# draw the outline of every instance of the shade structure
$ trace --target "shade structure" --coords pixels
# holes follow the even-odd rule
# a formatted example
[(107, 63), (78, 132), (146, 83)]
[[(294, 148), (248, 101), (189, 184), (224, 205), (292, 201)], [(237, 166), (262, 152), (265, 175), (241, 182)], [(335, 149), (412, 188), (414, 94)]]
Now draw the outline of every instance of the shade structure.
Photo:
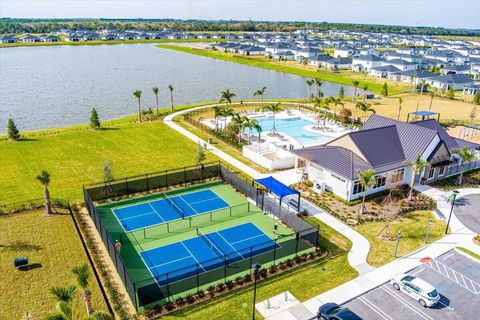
[(269, 177), (262, 178), (260, 179), (256, 179), (255, 182), (263, 186), (269, 190), (279, 198), (281, 203), (282, 199), (286, 196), (293, 195), (298, 195), (298, 199), (296, 205), (298, 211), (300, 207), (300, 192), (284, 184), (273, 177), (269, 175)]

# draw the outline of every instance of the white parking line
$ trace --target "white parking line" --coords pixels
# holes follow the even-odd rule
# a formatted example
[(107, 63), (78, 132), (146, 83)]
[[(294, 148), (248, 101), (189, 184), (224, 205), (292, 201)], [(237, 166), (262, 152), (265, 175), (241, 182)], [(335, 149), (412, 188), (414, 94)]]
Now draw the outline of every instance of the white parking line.
[(445, 260), (449, 258), (454, 255), (455, 255), (455, 252), (454, 251), (448, 255), (444, 257), (443, 256), (443, 260)]
[[(465, 276), (461, 273), (442, 263), (435, 260), (431, 260), (424, 265), (440, 274), (468, 291), (477, 295), (480, 293), (480, 283), (477, 282), (468, 277)], [(446, 275), (442, 271), (442, 267), (445, 271)], [(449, 274), (453, 274), (453, 277)], [(470, 283), (470, 286), (467, 284)], [(436, 263), (431, 262), (433, 261)], [(459, 277), (461, 280), (460, 282)]]
[(377, 306), (373, 303), (363, 296), (360, 296), (359, 299), (362, 302), (367, 306), (373, 311), (379, 315), (382, 319), (389, 320), (395, 320), (392, 318)]
[(442, 305), (448, 309), (452, 311), (455, 309), (451, 307), (445, 303), (440, 299), (438, 303)]
[(383, 290), (392, 296), (396, 298), (401, 303), (413, 311), (422, 318), (426, 320), (435, 320), (427, 314), (422, 311), (421, 311), (412, 305), (395, 291), (392, 290), (394, 289), (390, 289), (383, 287), (382, 288)]
[(422, 268), (410, 274), (412, 275), (416, 275), (420, 273), (421, 272), (425, 271), (425, 268)]

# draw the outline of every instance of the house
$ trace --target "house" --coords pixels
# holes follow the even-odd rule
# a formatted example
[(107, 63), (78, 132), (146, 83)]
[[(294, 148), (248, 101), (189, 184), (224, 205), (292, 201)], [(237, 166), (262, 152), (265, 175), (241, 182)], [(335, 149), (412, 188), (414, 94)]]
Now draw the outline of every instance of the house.
[(383, 65), (383, 66), (372, 68), (370, 69), (369, 74), (370, 74), (376, 77), (382, 78), (386, 78), (391, 79), (397, 81), (400, 79), (399, 76), (401, 72), (402, 71), (398, 68), (392, 65)]
[(69, 34), (65, 36), (65, 40), (68, 41), (74, 42), (83, 41), (83, 37), (79, 35), (72, 33), (74, 34)]
[(264, 55), (265, 49), (258, 46), (243, 45), (238, 48), (237, 52), (240, 54), (248, 56), (259, 55)]
[(417, 65), (418, 64), (407, 61), (400, 59), (393, 59), (389, 60), (382, 62), (382, 66), (391, 65), (397, 68), (401, 71), (406, 71), (413, 70), (417, 68)]
[[(465, 146), (470, 149), (476, 151), (480, 146), (460, 139), (450, 137), (442, 126), (432, 119), (410, 123), (395, 120), (373, 114), (366, 122), (363, 128), (359, 131), (348, 133), (323, 145), (297, 149), (292, 152), (296, 155), (296, 168), (302, 168), (314, 185), (314, 190), (321, 192), (328, 191), (348, 201), (352, 201), (361, 197), (364, 190), (359, 180), (358, 171), (373, 169), (376, 173), (373, 186), (366, 191), (367, 195), (375, 193), (401, 185), (409, 184), (415, 175), (414, 171), (408, 164), (413, 163), (418, 155), (428, 162), (427, 167), (414, 179), (423, 183), (428, 183), (457, 173), (461, 160), (453, 154), (453, 149)], [(474, 161), (472, 167), (480, 167), (480, 161)]]
[(265, 44), (265, 55), (273, 57), (273, 56), (277, 56), (288, 51), (290, 51), (290, 52), (295, 49), (292, 45), (285, 43), (267, 43), (269, 44)]
[(19, 39), (14, 35), (7, 35), (3, 36), (0, 36), (0, 43), (5, 44), (18, 43), (19, 41)]
[(447, 75), (450, 74), (466, 74), (466, 75), (470, 74), (470, 66), (462, 65), (448, 65), (450, 66), (446, 66), (441, 70), (443, 74)]
[(454, 62), (454, 53), (449, 51), (445, 51), (433, 50), (433, 51), (425, 53), (424, 57), (428, 59), (433, 59), (440, 60), (447, 63), (451, 63)]
[(470, 86), (476, 83), (474, 80), (468, 76), (464, 74), (449, 74), (447, 75), (443, 75), (432, 78), (429, 81), (430, 85), (433, 87), (445, 90), (449, 90), (451, 86), (455, 90), (460, 90), (467, 86)]
[(283, 52), (273, 54), (272, 57), (273, 59), (280, 60), (295, 60), (295, 54), (291, 51), (281, 51)]
[(97, 33), (91, 32), (89, 33), (85, 33), (82, 38), (83, 38), (84, 41), (97, 41), (101, 40), (101, 38)]
[(22, 38), (22, 42), (27, 43), (41, 42), (41, 39), (39, 37), (27, 34), (28, 35), (23, 36)]
[(400, 81), (404, 82), (408, 82), (411, 83), (412, 81), (416, 84), (420, 84), (423, 81), (428, 81), (430, 78), (438, 76), (437, 74), (426, 70), (420, 69), (413, 69), (415, 70), (410, 70), (401, 72), (399, 76), (400, 76)]
[(351, 69), (352, 65), (352, 58), (350, 57), (344, 57), (342, 58), (336, 58), (330, 59), (324, 62), (324, 66), (332, 70), (346, 70)]
[(103, 40), (111, 41), (115, 40), (119, 40), (120, 39), (119, 36), (113, 33), (105, 33), (103, 37)]
[(333, 56), (337, 58), (342, 58), (351, 57), (358, 52), (357, 51), (355, 48), (346, 46), (345, 47), (341, 47), (335, 48)]
[(333, 59), (335, 59), (334, 58), (328, 55), (322, 55), (318, 56), (308, 59), (308, 65), (310, 65), (318, 67), (325, 67), (327, 62)]
[(463, 94), (466, 95), (474, 95), (478, 92), (480, 92), (480, 84), (475, 84), (473, 85), (465, 86), (463, 89)]
[(382, 65), (383, 59), (377, 56), (373, 55), (361, 55), (352, 59), (352, 68), (354, 71), (365, 72), (369, 72), (371, 68), (379, 67)]
[(359, 52), (360, 55), (371, 55), (380, 56), (380, 52), (379, 51), (372, 48), (362, 48), (364, 49), (360, 49)]
[(40, 36), (41, 41), (44, 42), (59, 42), (62, 40), (58, 37), (53, 35), (44, 35)]

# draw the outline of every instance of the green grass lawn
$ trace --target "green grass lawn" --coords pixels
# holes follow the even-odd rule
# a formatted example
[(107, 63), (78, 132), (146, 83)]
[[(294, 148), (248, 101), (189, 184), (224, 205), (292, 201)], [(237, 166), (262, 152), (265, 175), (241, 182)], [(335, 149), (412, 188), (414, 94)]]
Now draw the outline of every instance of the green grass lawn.
[(396, 234), (401, 231), (401, 238), (398, 251), (397, 256), (402, 256), (412, 252), (424, 246), (428, 220), (432, 219), (432, 224), (429, 239), (429, 243), (437, 240), (444, 236), (445, 226), (445, 222), (436, 218), (431, 211), (416, 211), (406, 215), (403, 217), (390, 223), (390, 234), (393, 240), (385, 240), (380, 236), (376, 236), (385, 226), (385, 222), (369, 222), (354, 228), (369, 240), (371, 247), (367, 260), (372, 266), (379, 267), (395, 259), (393, 255), (396, 242)]
[[(22, 141), (10, 142), (5, 140), (0, 142), (1, 165), (0, 170), (1, 181), (0, 186), (0, 198), (2, 203), (18, 202), (42, 197), (43, 189), (35, 177), (43, 170), (47, 170), (51, 175), (51, 191), (52, 197), (67, 199), (73, 201), (81, 201), (81, 194), (82, 184), (94, 182), (103, 180), (102, 166), (105, 160), (111, 160), (115, 177), (121, 177), (174, 168), (195, 164), (196, 147), (194, 143), (166, 125), (161, 121), (154, 122), (136, 123), (125, 121), (118, 121), (102, 131), (93, 131), (79, 127), (77, 131), (41, 136), (30, 133), (31, 138)], [(210, 152), (207, 156), (207, 161), (217, 160)]]
[[(257, 303), (288, 290), (300, 301), (304, 301), (344, 283), (358, 276), (357, 272), (348, 263), (346, 250), (351, 247), (350, 241), (315, 218), (309, 217), (306, 221), (313, 226), (320, 225), (320, 247), (324, 250), (329, 250), (333, 257), (315, 261), (285, 273), (258, 282), (257, 295)], [(251, 285), (244, 288), (183, 310), (175, 312), (161, 318), (171, 320), (180, 318), (185, 319), (212, 319), (212, 314), (217, 319), (226, 319), (231, 320), (249, 319), (251, 315), (253, 294)], [(257, 311), (256, 318), (263, 319)]]
[(458, 247), (455, 249), (457, 249), (467, 254), (476, 259), (480, 260), (480, 255), (479, 255), (474, 252), (473, 252), (470, 250), (463, 247)]
[[(48, 289), (55, 286), (62, 286), (75, 283), (75, 278), (71, 272), (72, 268), (84, 262), (88, 262), (86, 255), (76, 231), (71, 216), (66, 214), (43, 217), (42, 210), (37, 210), (8, 216), (0, 215), (0, 276), (1, 287), (0, 294), (0, 319), (20, 319), (28, 311), (32, 313), (36, 319), (42, 318), (48, 313), (55, 311), (55, 304)], [(106, 311), (106, 306), (92, 272), (92, 289), (93, 305), (95, 309)], [(15, 271), (13, 267), (13, 259), (20, 256), (28, 256), (30, 263), (42, 266), (26, 271)], [(84, 302), (78, 292), (73, 302), (74, 318), (79, 319), (86, 314)]]
[[(350, 86), (352, 85), (352, 78), (348, 76), (339, 74), (334, 74), (322, 71), (316, 71), (293, 66), (280, 64), (275, 61), (265, 61), (258, 58), (246, 57), (235, 55), (231, 55), (218, 51), (207, 50), (167, 44), (161, 44), (156, 47), (166, 49), (175, 50), (181, 52), (203, 56), (253, 66), (293, 74), (300, 76), (314, 78), (318, 78), (322, 80), (345, 85)], [(383, 85), (383, 83), (375, 83), (374, 81), (360, 80), (360, 89), (364, 84), (368, 84), (369, 90), (380, 93)], [(390, 95), (406, 92), (406, 89), (394, 88), (390, 85), (389, 90)]]

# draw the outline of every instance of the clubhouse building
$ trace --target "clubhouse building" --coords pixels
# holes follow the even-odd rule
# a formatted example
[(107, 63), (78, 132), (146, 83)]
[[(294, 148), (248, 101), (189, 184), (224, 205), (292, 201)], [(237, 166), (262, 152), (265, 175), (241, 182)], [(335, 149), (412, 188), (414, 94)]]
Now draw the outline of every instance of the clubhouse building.
[[(467, 170), (480, 167), (480, 145), (450, 136), (442, 126), (434, 119), (430, 119), (414, 122), (402, 122), (374, 114), (366, 122), (363, 128), (359, 131), (347, 133), (323, 145), (299, 149), (292, 151), (296, 156), (295, 167), (304, 171), (308, 179), (314, 182), (314, 190), (320, 192), (329, 191), (346, 200), (350, 201), (361, 197), (364, 190), (358, 178), (358, 170), (374, 169), (376, 173), (374, 186), (367, 190), (367, 194), (373, 194), (400, 185), (410, 184), (415, 171), (408, 164), (414, 162), (418, 154), (429, 163), (417, 177), (415, 181), (424, 184), (456, 174), (460, 171), (461, 165)], [(454, 148), (460, 148), (464, 146), (473, 150), (477, 156), (476, 160), (462, 165), (461, 159), (454, 152)]]

